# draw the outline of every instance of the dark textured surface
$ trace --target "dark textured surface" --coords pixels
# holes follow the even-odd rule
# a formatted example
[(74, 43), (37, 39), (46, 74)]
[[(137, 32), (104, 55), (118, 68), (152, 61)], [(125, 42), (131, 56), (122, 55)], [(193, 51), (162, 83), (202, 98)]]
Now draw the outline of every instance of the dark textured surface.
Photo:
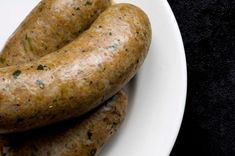
[(180, 133), (171, 155), (174, 156), (205, 156), (235, 156), (235, 19), (231, 16), (235, 14), (235, 0), (168, 0), (174, 12), (180, 27), (185, 46), (188, 68), (188, 78), (189, 82), (188, 87), (188, 95), (185, 115)]

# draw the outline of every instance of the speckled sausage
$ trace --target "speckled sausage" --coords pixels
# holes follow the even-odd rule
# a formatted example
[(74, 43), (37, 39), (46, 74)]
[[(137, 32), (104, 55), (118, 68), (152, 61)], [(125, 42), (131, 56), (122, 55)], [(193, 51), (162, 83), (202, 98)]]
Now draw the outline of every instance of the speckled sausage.
[[(69, 42), (77, 37), (82, 31), (86, 30), (97, 17), (98, 15), (111, 5), (111, 0), (68, 0), (64, 2), (60, 0), (42, 0), (37, 6), (27, 17), (12, 35), (5, 46), (0, 55), (0, 67), (22, 63), (32, 60), (38, 59), (39, 57), (52, 52), (62, 47)], [(0, 136), (0, 145), (6, 143), (8, 139), (4, 136)]]
[(107, 141), (117, 130), (124, 119), (126, 113), (127, 107), (127, 98), (126, 93), (121, 91), (102, 106), (85, 116), (79, 120), (77, 119), (65, 122), (53, 127), (40, 129), (30, 133), (31, 134), (27, 133), (15, 136), (12, 136), (12, 144), (5, 148), (4, 152), (5, 156), (97, 156), (102, 148), (102, 147)]
[(101, 14), (89, 30), (84, 33), (77, 39), (63, 48), (36, 61), (22, 65), (16, 66), (12, 66), (0, 69), (0, 132), (2, 133), (29, 130), (29, 129), (46, 125), (81, 115), (96, 107), (101, 103), (105, 101), (116, 93), (134, 76), (146, 57), (151, 41), (151, 28), (148, 18), (142, 10), (130, 4), (118, 4), (111, 7)]
[(36, 60), (41, 57), (62, 47), (73, 40), (82, 32), (89, 27), (98, 16), (102, 12), (111, 5), (111, 0), (42, 0), (37, 6), (29, 15), (10, 38), (7, 43), (0, 55), (0, 67), (2, 67), (15, 64), (19, 64), (34, 60)]
[[(100, 124), (102, 125), (98, 126), (101, 133), (101, 137), (100, 138), (99, 136), (97, 141), (96, 139), (97, 136), (95, 134), (92, 138), (93, 142), (86, 147), (88, 148), (79, 149), (77, 150), (77, 154), (86, 153), (86, 154), (93, 153), (94, 153), (95, 148), (97, 148), (97, 154), (100, 149), (101, 143), (103, 144), (113, 133), (118, 128), (121, 121), (124, 117), (124, 114), (119, 114), (122, 115), (114, 118), (110, 118), (109, 122), (111, 122), (116, 125), (111, 127), (113, 128), (108, 127), (110, 123), (102, 124), (103, 120), (97, 124), (102, 123)], [(95, 130), (94, 127), (90, 127), (88, 126), (92, 123), (98, 122), (94, 119), (95, 114), (98, 119), (99, 119), (104, 116), (110, 116), (110, 111), (106, 111), (101, 113), (97, 112), (102, 110), (99, 110), (89, 116), (92, 116), (84, 122), (83, 126), (78, 126), (74, 127), (74, 124), (76, 124), (80, 123), (80, 121), (75, 122), (74, 120), (73, 125), (67, 125), (67, 129), (63, 132), (61, 131), (57, 131), (57, 137), (62, 136), (64, 136), (63, 140), (65, 141), (64, 144), (65, 144), (69, 141), (70, 143), (70, 135), (65, 135), (63, 134), (69, 131), (71, 132), (71, 136), (76, 134), (77, 132), (82, 131), (88, 131), (88, 129), (94, 131), (98, 136), (99, 131)], [(24, 39), (24, 35), (20, 35), (20, 36), (12, 36), (10, 41), (8, 41), (9, 46), (15, 46), (10, 48), (5, 48), (3, 52), (4, 54), (7, 53), (11, 52), (10, 54), (16, 53), (14, 55), (0, 55), (0, 60), (4, 60), (6, 56), (9, 63), (5, 64), (2, 62), (0, 62), (0, 66), (4, 66), (13, 64), (22, 63), (28, 61), (27, 59), (20, 58), (22, 57), (17, 54), (19, 49), (21, 49), (22, 44), (17, 44), (20, 46), (18, 47), (17, 47), (11, 43), (14, 38), (14, 43), (19, 43), (23, 40), (19, 37), (21, 36)], [(0, 156), (7, 155), (16, 155), (18, 156), (21, 152), (25, 153), (23, 156), (27, 153), (34, 153), (36, 148), (32, 148), (28, 147), (27, 151), (23, 151), (19, 150), (19, 148), (16, 148), (18, 154), (14, 153), (6, 153), (7, 151), (10, 147), (10, 143), (19, 143), (18, 140), (10, 140), (11, 137), (7, 135), (4, 135), (0, 136)], [(35, 144), (39, 143), (39, 148), (43, 146), (43, 147), (48, 145), (46, 144), (53, 141), (55, 141), (54, 146), (50, 147), (47, 148), (47, 151), (44, 151), (44, 154), (42, 153), (39, 155), (46, 155), (47, 153), (52, 151), (53, 150), (58, 147), (58, 141), (56, 144), (56, 139), (52, 139), (49, 132), (49, 134), (46, 133), (47, 135), (43, 135), (43, 142), (39, 141), (42, 139), (39, 139), (38, 143), (35, 139)], [(123, 105), (123, 108), (121, 108), (124, 112), (126, 108), (126, 105), (125, 107), (126, 102), (123, 95), (125, 93), (119, 93), (116, 97), (111, 100), (113, 100), (112, 102), (117, 105), (115, 107), (119, 108), (118, 106), (119, 105)], [(61, 40), (53, 40), (55, 41), (51, 44), (50, 45), (51, 42), (44, 43), (49, 47), (50, 47), (61, 43)], [(77, 155), (73, 151), (68, 149), (65, 146), (60, 149), (61, 152), (67, 150), (68, 154), (72, 152), (73, 154), (71, 155)], [(41, 43), (40, 45), (40, 40), (46, 39), (44, 38), (36, 38), (39, 39), (34, 42), (37, 46), (43, 45)], [(40, 27), (40, 25), (38, 25), (34, 27), (35, 31), (38, 26), (40, 31), (45, 31), (46, 27)], [(44, 52), (44, 54), (52, 52), (51, 48), (47, 48), (41, 52)], [(30, 59), (35, 60), (39, 55), (36, 54), (35, 56), (31, 55), (29, 56), (34, 56)], [(57, 26), (52, 29), (57, 30), (59, 25), (55, 25)], [(36, 138), (35, 137), (36, 134), (31, 134), (32, 138)], [(25, 25), (27, 25), (29, 20), (26, 19)], [(17, 56), (19, 58), (19, 62), (15, 57), (13, 56)], [(101, 106), (104, 107), (99, 109), (106, 109), (106, 106)], [(32, 51), (28, 51), (27, 55), (28, 54), (33, 52)], [(80, 140), (77, 140), (78, 143), (81, 144)], [(15, 35), (19, 35), (20, 34), (18, 33), (13, 34)], [(20, 31), (24, 33), (28, 31)], [(27, 146), (27, 142), (23, 145)], [(51, 36), (50, 40), (54, 39)], [(77, 28), (73, 28), (69, 31), (73, 31), (71, 30)], [(49, 137), (50, 139), (47, 140), (48, 135)], [(65, 38), (64, 38), (64, 42), (67, 39)], [(67, 43), (67, 40), (66, 42), (62, 43), (63, 44)], [(113, 113), (117, 112), (118, 113), (120, 111), (116, 111)], [(31, 14), (29, 17), (33, 17)], [(42, 35), (42, 37), (47, 37), (43, 35)], [(119, 101), (124, 103), (118, 103)], [(30, 139), (29, 141), (28, 139), (28, 145), (29, 143)], [(68, 8), (63, 8), (63, 9), (67, 9)], [(85, 21), (81, 21), (84, 23)], [(18, 32), (20, 28), (18, 28)], [(70, 39), (72, 38), (68, 36)], [(106, 134), (103, 132), (107, 132)], [(89, 135), (93, 135), (91, 134), (89, 133)], [(40, 54), (40, 50), (39, 53), (37, 54)], [(55, 129), (52, 130), (55, 131)], [(20, 133), (19, 136), (21, 136)], [(57, 154), (60, 155), (60, 153)], [(62, 9), (60, 10), (63, 11)], [(81, 12), (84, 13), (86, 12)], [(72, 24), (74, 23), (69, 23)], [(64, 34), (59, 34), (62, 35)], [(10, 50), (12, 51), (7, 51)], [(101, 126), (104, 125), (103, 127)]]

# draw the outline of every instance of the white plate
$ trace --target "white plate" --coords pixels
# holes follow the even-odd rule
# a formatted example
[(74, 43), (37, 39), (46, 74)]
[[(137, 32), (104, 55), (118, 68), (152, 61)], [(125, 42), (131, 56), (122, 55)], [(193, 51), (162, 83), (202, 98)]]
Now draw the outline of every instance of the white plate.
[[(130, 105), (128, 115), (118, 134), (114, 137), (104, 149), (101, 155), (104, 156), (162, 156), (169, 155), (177, 136), (181, 123), (185, 105), (187, 81), (186, 72), (186, 63), (183, 44), (177, 24), (173, 14), (166, 0), (116, 0), (116, 2), (128, 2), (136, 5), (142, 8), (148, 15), (151, 21), (153, 32), (153, 38), (151, 48), (148, 57), (141, 70), (138, 74), (135, 79), (131, 81), (128, 87)], [(15, 29), (29, 12), (38, 2), (40, 0), (26, 0), (22, 1), (16, 0), (0, 1), (0, 21), (2, 21), (0, 27), (0, 48), (2, 47), (8, 37)]]

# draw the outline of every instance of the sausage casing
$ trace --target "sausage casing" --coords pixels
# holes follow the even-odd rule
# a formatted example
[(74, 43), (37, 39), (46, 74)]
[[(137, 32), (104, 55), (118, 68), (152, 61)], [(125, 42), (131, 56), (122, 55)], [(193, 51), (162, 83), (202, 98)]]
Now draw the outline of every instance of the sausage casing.
[(27, 133), (15, 136), (13, 135), (11, 140), (12, 144), (5, 148), (5, 156), (49, 156), (47, 155), (56, 156), (94, 156), (98, 154), (101, 150), (103, 146), (112, 135), (117, 131), (125, 117), (127, 109), (127, 96), (125, 92), (121, 91), (105, 103), (100, 107), (84, 116), (80, 120), (76, 119), (68, 121), (59, 125), (54, 126), (50, 128), (45, 128), (36, 130), (30, 133)]
[[(34, 138), (34, 140), (37, 135), (37, 139), (32, 141), (28, 138), (26, 144), (25, 137), (20, 134), (14, 135), (2, 135), (0, 139), (0, 155), (15, 155), (20, 156), (31, 155), (36, 152), (34, 146), (38, 146), (39, 149), (44, 148), (49, 144), (47, 143), (53, 142), (53, 146), (49, 146), (41, 151), (39, 155), (46, 155), (54, 149), (58, 149), (59, 147), (58, 143), (54, 137), (63, 136), (62, 140), (65, 144), (70, 142), (71, 136), (69, 135), (74, 135), (78, 132), (87, 131), (94, 131), (96, 135), (93, 135), (92, 139), (93, 141), (83, 149), (79, 148), (75, 151), (69, 150), (66, 146), (60, 147), (60, 152), (57, 152), (56, 155), (61, 155), (61, 152), (66, 151), (67, 155), (78, 155), (82, 154), (85, 155), (96, 152), (100, 151), (101, 143), (104, 144), (109, 137), (116, 131), (124, 117), (124, 113), (126, 109), (127, 105), (126, 104), (127, 102), (125, 93), (120, 92), (113, 98), (108, 103), (113, 103), (113, 107), (104, 105), (100, 108), (89, 114), (89, 119), (81, 120), (70, 122), (72, 124), (66, 124), (66, 130), (62, 131), (57, 129), (58, 126), (52, 130), (57, 132), (55, 136), (53, 132), (53, 138), (50, 133), (43, 134), (40, 132), (42, 139), (38, 137), (37, 133), (31, 133), (30, 137)], [(38, 8), (43, 9), (46, 5), (48, 9), (48, 7), (53, 6), (51, 2), (48, 6), (49, 1), (44, 0), (39, 5), (26, 19), (24, 22), (24, 26), (19, 27), (8, 42), (3, 51), (4, 55), (0, 55), (0, 60), (8, 60), (5, 62), (0, 62), (0, 66), (4, 66), (9, 65), (23, 63), (29, 61), (28, 58), (30, 58), (30, 61), (36, 59), (41, 56), (51, 52), (55, 49), (62, 46), (74, 38), (76, 36), (66, 35), (64, 30), (63, 33), (57, 34), (58, 36), (54, 38), (51, 32), (41, 25), (34, 24), (32, 21), (39, 20), (45, 20), (45, 16), (39, 15), (39, 18), (37, 13), (39, 13)], [(53, 27), (54, 31), (61, 29), (66, 30), (66, 31), (70, 30), (72, 34), (78, 29), (75, 28), (82, 28), (82, 29), (86, 28), (96, 15), (89, 16), (89, 13), (85, 21), (77, 20), (79, 22), (76, 27), (74, 27), (74, 23), (72, 18), (70, 18), (71, 22), (66, 25), (61, 25), (57, 24), (63, 20), (56, 22), (50, 24), (50, 27)], [(38, 37), (36, 39), (32, 37), (27, 37), (35, 40), (36, 48), (33, 49), (36, 51), (27, 51), (27, 53), (30, 57), (23, 55), (18, 55), (19, 50), (23, 50), (20, 43), (25, 40), (24, 35), (31, 31), (35, 32), (34, 33), (34, 37)], [(106, 7), (110, 5), (110, 1), (101, 1), (97, 7), (94, 7), (90, 10), (85, 10), (91, 12), (95, 9), (95, 14), (101, 12)], [(102, 120), (98, 120), (103, 117), (109, 117), (109, 122), (104, 123)], [(121, 116), (114, 117), (115, 114), (111, 115), (109, 109), (113, 111), (115, 107), (114, 113), (119, 113)], [(71, 8), (62, 7), (60, 12), (71, 10)], [(91, 123), (98, 124), (98, 131), (93, 127), (91, 127)], [(79, 10), (82, 10), (79, 15), (73, 15), (81, 17), (80, 16), (85, 13), (82, 6)], [(14, 146), (22, 144), (24, 139), (24, 143), (22, 147), (23, 149)], [(47, 33), (40, 36), (36, 34), (46, 31)], [(82, 145), (81, 139), (77, 138), (77, 140), (74, 140)], [(74, 126), (74, 124), (80, 124), (82, 121), (82, 126)], [(41, 41), (45, 41), (47, 35), (48, 35), (47, 42), (41, 43)], [(113, 126), (108, 128), (108, 124), (112, 124), (116, 124)], [(19, 136), (25, 138), (19, 142)], [(45, 48), (37, 49), (41, 47), (51, 47), (49, 48)], [(29, 138), (28, 132), (25, 135)], [(57, 39), (60, 37), (64, 37), (63, 39)], [(35, 143), (32, 147), (31, 142)], [(49, 10), (46, 14), (50, 14)], [(11, 151), (7, 151), (10, 147)], [(15, 145), (11, 146), (12, 142)], [(9, 139), (11, 138), (18, 138), (16, 139)], [(101, 113), (102, 108), (104, 111)], [(91, 1), (96, 3), (97, 6), (96, 1)], [(16, 56), (19, 59), (15, 59)], [(70, 132), (68, 136), (68, 131), (72, 132)], [(77, 36), (80, 32), (76, 34)], [(29, 55), (31, 53), (34, 55)], [(80, 24), (83, 22), (83, 25)], [(91, 132), (88, 133), (91, 135)], [(83, 3), (81, 0), (81, 4)], [(69, 29), (67, 29), (69, 25)], [(94, 116), (97, 118), (96, 120)], [(97, 138), (95, 137), (100, 136)]]
[(98, 106), (101, 103), (105, 101), (116, 93), (134, 76), (146, 57), (151, 41), (151, 29), (148, 17), (141, 9), (129, 4), (117, 4), (112, 6), (101, 14), (88, 30), (82, 34), (75, 40), (60, 50), (47, 55), (36, 61), (22, 65), (16, 66), (12, 66), (0, 69), (0, 132), (4, 133), (9, 132), (22, 131), (37, 127), (43, 126), (67, 119), (79, 116)]

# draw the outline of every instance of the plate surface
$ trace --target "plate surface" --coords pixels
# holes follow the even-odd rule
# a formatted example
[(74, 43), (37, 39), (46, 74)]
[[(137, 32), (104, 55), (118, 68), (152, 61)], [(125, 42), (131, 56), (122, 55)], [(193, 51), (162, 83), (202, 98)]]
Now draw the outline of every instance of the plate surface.
[[(181, 124), (185, 105), (187, 81), (186, 63), (183, 44), (176, 20), (166, 0), (115, 0), (115, 2), (124, 2), (131, 3), (140, 7), (148, 14), (152, 25), (153, 33), (153, 39), (149, 54), (143, 66), (136, 76), (127, 87), (129, 94), (129, 110), (128, 115), (118, 134), (114, 137), (104, 149), (101, 155), (106, 156), (164, 156), (169, 154), (174, 144)], [(0, 27), (0, 47), (1, 49), (9, 36), (16, 28), (24, 18), (39, 1), (40, 0), (26, 0), (22, 1), (16, 0), (0, 1), (0, 20), (2, 21)]]

